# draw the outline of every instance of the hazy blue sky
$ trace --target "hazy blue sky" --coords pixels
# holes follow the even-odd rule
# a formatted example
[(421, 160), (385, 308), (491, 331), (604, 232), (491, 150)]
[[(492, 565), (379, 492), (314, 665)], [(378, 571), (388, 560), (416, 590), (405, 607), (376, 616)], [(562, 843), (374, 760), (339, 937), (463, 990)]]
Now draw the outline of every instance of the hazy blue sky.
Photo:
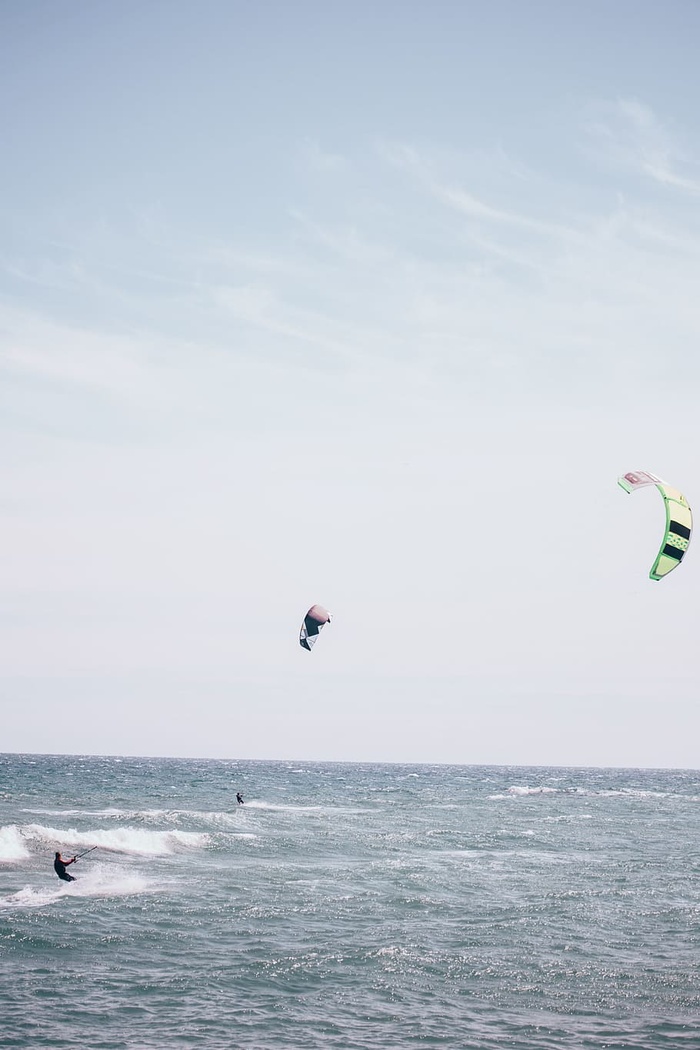
[[(629, 496), (615, 485), (619, 473), (651, 469), (695, 498), (700, 489), (700, 151), (697, 59), (700, 7), (696, 2), (311, 2), (7, 0), (0, 7), (0, 297), (2, 578), (0, 750), (249, 757), (698, 767), (700, 561), (692, 548), (683, 566), (660, 584), (646, 578), (663, 533), (663, 502), (653, 490)], [(311, 655), (296, 643), (300, 620), (313, 601), (327, 605), (334, 617)]]

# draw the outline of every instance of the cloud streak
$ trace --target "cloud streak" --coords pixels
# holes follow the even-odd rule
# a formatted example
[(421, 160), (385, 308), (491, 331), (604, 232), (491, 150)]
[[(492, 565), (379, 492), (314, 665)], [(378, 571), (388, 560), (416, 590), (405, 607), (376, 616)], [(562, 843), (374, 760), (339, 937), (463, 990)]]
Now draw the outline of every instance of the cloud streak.
[(693, 196), (700, 194), (700, 173), (694, 176), (683, 172), (683, 168), (697, 171), (700, 167), (697, 158), (690, 158), (668, 132), (651, 107), (633, 98), (620, 98), (615, 103), (600, 106), (601, 116), (589, 123), (589, 131), (593, 139), (609, 159), (620, 166), (638, 171), (663, 187), (680, 190)]

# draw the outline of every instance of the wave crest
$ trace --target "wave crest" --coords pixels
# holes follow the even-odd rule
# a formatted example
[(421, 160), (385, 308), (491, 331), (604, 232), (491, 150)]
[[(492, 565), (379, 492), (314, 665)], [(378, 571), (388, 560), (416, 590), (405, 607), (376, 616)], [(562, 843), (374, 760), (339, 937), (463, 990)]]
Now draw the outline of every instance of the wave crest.
[(30, 824), (19, 829), (24, 841), (50, 845), (59, 848), (88, 848), (96, 846), (109, 851), (141, 855), (166, 855), (185, 849), (205, 848), (210, 843), (210, 836), (205, 833), (188, 832), (177, 830), (158, 831), (127, 826), (110, 829), (91, 829), (83, 832), (73, 828), (61, 829), (35, 824)]
[(27, 858), (30, 854), (25, 845), (20, 829), (16, 824), (0, 827), (0, 862), (10, 862)]

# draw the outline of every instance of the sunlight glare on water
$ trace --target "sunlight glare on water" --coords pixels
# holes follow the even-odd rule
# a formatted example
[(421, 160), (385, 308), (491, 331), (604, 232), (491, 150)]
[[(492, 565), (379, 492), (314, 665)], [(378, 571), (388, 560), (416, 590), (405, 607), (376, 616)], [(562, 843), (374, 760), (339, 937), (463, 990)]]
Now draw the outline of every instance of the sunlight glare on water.
[[(530, 1050), (579, 1047), (662, 1048), (700, 1045), (697, 951), (700, 921), (696, 880), (700, 775), (694, 772), (242, 762), (3, 755), (0, 761), (0, 1005), (7, 1046), (147, 1050), (193, 1047), (385, 1048), (424, 1045)], [(93, 845), (100, 847), (75, 865), (78, 881), (63, 885), (52, 872), (53, 850), (69, 856)]]

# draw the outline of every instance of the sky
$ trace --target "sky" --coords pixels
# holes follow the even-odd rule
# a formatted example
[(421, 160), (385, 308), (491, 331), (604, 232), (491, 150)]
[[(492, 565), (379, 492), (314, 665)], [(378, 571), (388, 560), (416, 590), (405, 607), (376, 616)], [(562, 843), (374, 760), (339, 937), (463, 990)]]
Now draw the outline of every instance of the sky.
[[(699, 768), (698, 626), (700, 569), (696, 550), (661, 583), (647, 578), (663, 534), (663, 503), (654, 489), (627, 496), (615, 482), (628, 469), (650, 469), (693, 498), (700, 490), (700, 143), (696, 55), (700, 7), (691, 0), (574, 3), (560, 0), (286, 2), (222, 0), (6, 0), (0, 6), (0, 483), (2, 594), (0, 609), (0, 751), (479, 764)], [(315, 601), (333, 615), (311, 654), (298, 647), (300, 620)]]

